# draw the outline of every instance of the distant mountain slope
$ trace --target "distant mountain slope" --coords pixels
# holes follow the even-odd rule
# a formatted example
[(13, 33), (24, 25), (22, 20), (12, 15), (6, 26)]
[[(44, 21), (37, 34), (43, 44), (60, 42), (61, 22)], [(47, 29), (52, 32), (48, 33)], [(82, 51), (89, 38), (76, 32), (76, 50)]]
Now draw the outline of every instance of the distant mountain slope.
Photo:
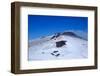
[(80, 34), (75, 33), (71, 31), (66, 31), (68, 32), (57, 33), (50, 39), (52, 39), (56, 37), (56, 38), (60, 36), (61, 35), (65, 35), (75, 37), (80, 38), (86, 40), (88, 39), (84, 37), (79, 35)]

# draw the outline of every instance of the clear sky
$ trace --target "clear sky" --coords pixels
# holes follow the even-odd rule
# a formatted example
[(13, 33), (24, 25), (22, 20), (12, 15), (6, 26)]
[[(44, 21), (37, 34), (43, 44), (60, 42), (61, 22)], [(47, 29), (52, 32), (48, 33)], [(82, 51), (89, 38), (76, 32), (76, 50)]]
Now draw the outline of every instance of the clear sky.
[(58, 32), (63, 32), (68, 30), (81, 31), (87, 32), (88, 30), (88, 17), (78, 17), (64, 16), (54, 16), (40, 15), (28, 15), (28, 39), (30, 40), (43, 36), (51, 35)]

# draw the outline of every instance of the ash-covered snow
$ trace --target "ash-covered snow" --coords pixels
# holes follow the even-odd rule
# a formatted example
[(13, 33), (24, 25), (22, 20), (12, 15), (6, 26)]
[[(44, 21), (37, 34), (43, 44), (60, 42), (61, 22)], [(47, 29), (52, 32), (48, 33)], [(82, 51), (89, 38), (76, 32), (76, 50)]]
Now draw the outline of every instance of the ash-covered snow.
[[(87, 58), (88, 56), (88, 41), (85, 39), (72, 32), (67, 32), (65, 33), (59, 33), (59, 36), (58, 34), (44, 37), (42, 38), (40, 38), (30, 41), (29, 42), (28, 55), (28, 59), (29, 61), (34, 60), (46, 60), (61, 59), (72, 59)], [(59, 47), (55, 46), (57, 45), (56, 42), (60, 42), (61, 41), (65, 41), (65, 44), (63, 46)]]

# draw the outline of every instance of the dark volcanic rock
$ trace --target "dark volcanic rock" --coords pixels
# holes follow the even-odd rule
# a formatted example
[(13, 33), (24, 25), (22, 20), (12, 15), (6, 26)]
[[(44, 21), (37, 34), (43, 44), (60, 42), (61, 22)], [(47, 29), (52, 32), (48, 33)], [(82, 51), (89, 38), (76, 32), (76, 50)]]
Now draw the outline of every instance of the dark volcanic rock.
[(59, 41), (57, 42), (56, 43), (56, 47), (61, 47), (65, 45), (66, 45), (66, 41)]
[(53, 51), (53, 53), (57, 53), (59, 51)]
[(60, 55), (59, 51), (54, 51), (50, 54), (56, 57), (58, 57)]
[(57, 33), (52, 37), (50, 38), (53, 39), (58, 37), (62, 34), (59, 33)]
[(56, 54), (58, 55), (54, 55), (57, 57), (61, 54)]

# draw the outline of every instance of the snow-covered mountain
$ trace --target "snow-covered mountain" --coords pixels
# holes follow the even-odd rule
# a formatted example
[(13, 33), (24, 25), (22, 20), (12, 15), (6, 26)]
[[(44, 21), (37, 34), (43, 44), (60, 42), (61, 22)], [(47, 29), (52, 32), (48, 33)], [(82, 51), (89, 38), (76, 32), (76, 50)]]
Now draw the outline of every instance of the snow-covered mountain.
[(84, 39), (86, 38), (80, 36), (73, 32), (63, 32), (61, 33), (57, 33), (53, 35), (40, 38), (36, 39), (33, 40), (29, 42), (28, 59), (31, 60), (46, 60), (61, 59), (74, 59), (83, 58), (87, 58), (88, 56), (88, 43), (87, 39)]

